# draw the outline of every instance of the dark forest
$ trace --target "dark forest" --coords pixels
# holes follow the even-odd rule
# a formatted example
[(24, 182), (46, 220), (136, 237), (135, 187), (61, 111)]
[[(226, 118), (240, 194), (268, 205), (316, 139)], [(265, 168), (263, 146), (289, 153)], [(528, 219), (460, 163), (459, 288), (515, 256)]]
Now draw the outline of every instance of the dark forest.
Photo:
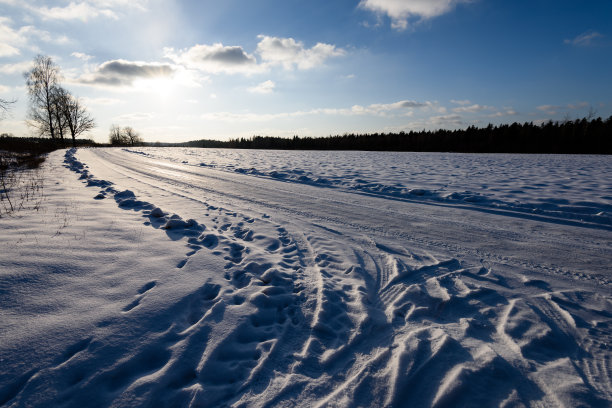
[(298, 137), (288, 138), (269, 136), (254, 136), (250, 138), (232, 139), (228, 141), (200, 140), (177, 144), (186, 147), (301, 150), (347, 150), (392, 151), (445, 152), (497, 153), (552, 153), (575, 154), (612, 154), (612, 115), (607, 119), (581, 119), (558, 122), (549, 121), (540, 125), (529, 122), (521, 124), (517, 123), (483, 127), (471, 126), (465, 129), (456, 130), (415, 131), (394, 133), (348, 134), (323, 137)]

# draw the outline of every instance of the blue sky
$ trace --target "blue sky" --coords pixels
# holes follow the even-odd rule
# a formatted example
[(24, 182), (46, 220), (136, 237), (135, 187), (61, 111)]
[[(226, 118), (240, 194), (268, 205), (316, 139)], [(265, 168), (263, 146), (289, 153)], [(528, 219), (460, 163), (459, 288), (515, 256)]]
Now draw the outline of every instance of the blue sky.
[(27, 97), (22, 74), (37, 54), (50, 55), (61, 68), (64, 86), (81, 98), (99, 125), (91, 135), (96, 141), (106, 141), (110, 124), (135, 127), (147, 141), (185, 141), (203, 138), (224, 139), (258, 134), (288, 136), (323, 136), (332, 134), (451, 128), (515, 122), (573, 119), (594, 112), (603, 118), (612, 115), (612, 2), (608, 0), (576, 1), (520, 0), (513, 1), (477, 0), (260, 0), (188, 1), (132, 0), (46, 1), (0, 0), (0, 98), (18, 100), (9, 116), (0, 121), (0, 131), (23, 135), (31, 133), (25, 124)]

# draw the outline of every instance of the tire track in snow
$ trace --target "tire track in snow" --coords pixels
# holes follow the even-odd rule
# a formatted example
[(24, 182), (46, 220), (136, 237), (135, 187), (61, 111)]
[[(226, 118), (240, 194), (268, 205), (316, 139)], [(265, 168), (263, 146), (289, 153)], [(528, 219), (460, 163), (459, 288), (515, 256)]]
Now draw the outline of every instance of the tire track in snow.
[[(249, 179), (236, 174), (221, 195), (217, 184), (228, 182), (221, 176), (222, 172), (208, 172), (204, 175), (188, 167), (158, 162), (136, 162), (122, 157), (121, 152), (97, 149), (95, 155), (115, 164), (112, 171), (162, 191), (208, 205), (199, 198), (194, 196), (193, 190), (222, 199), (230, 207), (245, 202), (249, 208), (260, 207), (279, 213), (286, 213), (288, 218), (316, 219), (328, 225), (348, 226), (357, 230), (379, 235), (395, 236), (398, 242), (409, 242), (414, 246), (430, 248), (452, 253), (454, 257), (479, 257), (497, 263), (538, 271), (544, 276), (555, 274), (573, 280), (578, 279), (590, 281), (599, 284), (611, 285), (612, 281), (607, 274), (595, 273), (577, 274), (570, 265), (574, 258), (565, 257), (563, 262), (553, 264), (528, 262), (507, 255), (503, 255), (479, 246), (474, 248), (463, 244), (461, 239), (448, 240), (445, 233), (441, 239), (428, 239), (422, 234), (411, 234), (410, 229), (398, 230), (396, 225), (385, 225), (386, 217), (380, 219), (380, 225), (374, 221), (364, 223), (352, 218), (339, 218), (334, 215), (337, 209), (350, 202), (349, 211), (369, 212), (363, 217), (377, 220), (379, 200), (374, 201), (374, 208), (356, 201), (353, 195), (343, 196), (346, 201), (336, 202), (326, 194), (316, 204), (321, 207), (321, 211), (316, 212), (304, 210), (304, 206), (293, 206), (286, 208), (286, 203), (280, 203), (277, 196), (269, 196), (270, 200), (262, 201), (257, 194), (243, 194), (252, 189)], [(485, 233), (488, 240), (501, 233), (501, 238), (506, 246), (512, 243), (508, 238), (508, 227), (488, 224), (485, 232), (478, 226), (461, 223), (461, 234), (475, 234), (481, 238)], [(285, 183), (275, 184), (275, 189), (264, 188), (265, 194), (271, 193), (294, 196), (296, 202), (308, 202), (311, 197)], [(385, 208), (385, 212), (397, 219), (411, 218), (412, 214), (407, 214), (401, 211), (396, 213), (397, 205), (395, 209)], [(555, 240), (546, 231), (538, 227), (538, 235), (542, 235), (541, 239), (548, 241)], [(596, 253), (590, 254), (594, 258), (606, 258), (606, 249), (598, 247)], [(556, 260), (563, 254), (571, 253), (575, 248), (570, 248), (555, 255)], [(195, 181), (199, 177), (204, 177), (207, 183), (199, 183)], [(175, 187), (160, 186), (160, 180)], [(449, 219), (447, 227), (452, 229), (454, 221)], [(525, 239), (531, 237), (523, 232), (520, 238)], [(102, 161), (102, 166), (108, 166), (108, 162)], [(596, 237), (585, 236), (591, 241)]]

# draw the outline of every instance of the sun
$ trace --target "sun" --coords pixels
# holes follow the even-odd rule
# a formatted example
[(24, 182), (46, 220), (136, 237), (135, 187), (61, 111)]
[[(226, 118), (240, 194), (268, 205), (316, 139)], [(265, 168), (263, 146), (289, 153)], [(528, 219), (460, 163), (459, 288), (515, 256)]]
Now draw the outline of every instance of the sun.
[(162, 101), (168, 101), (172, 99), (175, 93), (176, 85), (172, 78), (151, 78), (147, 79), (140, 80), (134, 83), (135, 88), (148, 93), (154, 95)]

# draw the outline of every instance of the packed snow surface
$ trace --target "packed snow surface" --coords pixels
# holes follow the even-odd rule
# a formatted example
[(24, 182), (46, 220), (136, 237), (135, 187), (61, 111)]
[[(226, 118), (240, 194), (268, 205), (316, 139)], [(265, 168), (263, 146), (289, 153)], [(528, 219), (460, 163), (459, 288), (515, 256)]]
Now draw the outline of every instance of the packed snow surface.
[(257, 406), (610, 406), (612, 402), (612, 224), (612, 164), (609, 157), (330, 152), (295, 152), (141, 148), (137, 149), (79, 149), (51, 153), (45, 165), (44, 202), (0, 220), (0, 406), (166, 406), (170, 407)]

